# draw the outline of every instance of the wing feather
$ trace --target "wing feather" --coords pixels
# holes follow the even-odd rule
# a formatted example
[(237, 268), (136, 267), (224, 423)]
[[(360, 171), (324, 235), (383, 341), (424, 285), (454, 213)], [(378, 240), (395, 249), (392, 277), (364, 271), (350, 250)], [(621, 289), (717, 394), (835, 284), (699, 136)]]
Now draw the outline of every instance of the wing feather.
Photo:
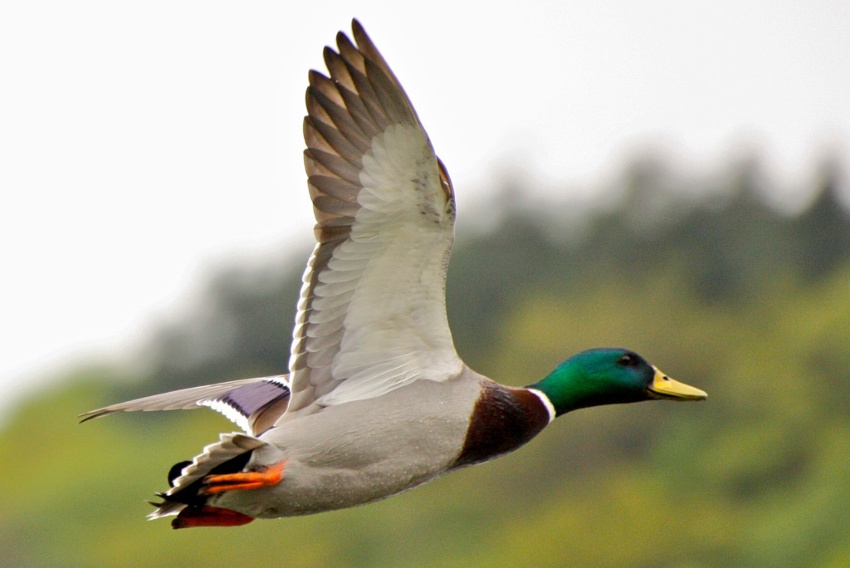
[(336, 129), (332, 126), (316, 118), (308, 117), (307, 123), (311, 129), (315, 130), (318, 136), (322, 137), (326, 142), (327, 147), (351, 163), (356, 164), (359, 162), (362, 152)]
[(326, 48), (323, 55), (329, 76), (310, 71), (304, 127), (306, 172), (316, 220), (317, 245), (305, 271), (290, 360), (292, 397), (287, 415), (320, 410), (324, 406), (377, 396), (415, 380), (444, 380), (460, 371), (462, 365), (455, 351), (445, 313), (445, 272), (453, 238), (454, 200), (449, 181), (403, 88), (356, 19), (351, 26), (356, 44), (340, 31), (336, 49)]
[(128, 401), (93, 410), (80, 415), (81, 422), (119, 412), (175, 410), (208, 407), (219, 412), (249, 433), (257, 435), (274, 424), (286, 410), (290, 393), (286, 375), (237, 380), (167, 392)]
[[(307, 102), (308, 114), (327, 124), (332, 124), (341, 130), (344, 136), (359, 147), (368, 147), (371, 139), (376, 133), (364, 130), (363, 126), (369, 127), (369, 122), (362, 119), (359, 123), (349, 110), (345, 108), (346, 102), (345, 97), (337, 90), (332, 81), (319, 73), (313, 72), (310, 77), (311, 86), (307, 89), (310, 94)], [(329, 92), (333, 89), (334, 96)]]
[(318, 174), (315, 175), (334, 175), (347, 182), (355, 186), (359, 185), (359, 170), (346, 161), (335, 154), (328, 153), (318, 149), (305, 151), (305, 160), (311, 161), (305, 166), (310, 168)]

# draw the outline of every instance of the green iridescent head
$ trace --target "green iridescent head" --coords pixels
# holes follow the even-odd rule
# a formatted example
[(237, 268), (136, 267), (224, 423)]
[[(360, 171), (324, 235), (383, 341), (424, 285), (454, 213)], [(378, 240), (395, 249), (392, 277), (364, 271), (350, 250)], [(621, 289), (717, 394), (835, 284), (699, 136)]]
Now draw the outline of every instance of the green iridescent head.
[(706, 400), (707, 395), (704, 391), (673, 380), (639, 355), (629, 350), (616, 348), (600, 348), (582, 352), (564, 361), (547, 376), (530, 387), (543, 392), (552, 403), (558, 415), (580, 408), (609, 404), (626, 403), (657, 399), (684, 401)]

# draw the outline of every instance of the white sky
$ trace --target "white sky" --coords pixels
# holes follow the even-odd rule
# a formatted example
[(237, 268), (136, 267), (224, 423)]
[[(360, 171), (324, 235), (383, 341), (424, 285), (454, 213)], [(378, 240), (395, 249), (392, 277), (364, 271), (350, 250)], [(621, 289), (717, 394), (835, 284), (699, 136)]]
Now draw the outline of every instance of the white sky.
[(647, 145), (668, 149), (686, 167), (707, 169), (724, 162), (742, 148), (758, 149), (773, 169), (771, 173), (789, 187), (807, 185), (825, 148), (850, 156), (850, 2), (835, 0), (598, 1), (516, 2), (240, 2), (7, 1), (0, 5), (0, 330), (0, 382), (13, 397), (83, 356), (120, 353), (143, 338), (155, 322), (186, 304), (216, 264), (303, 249), (313, 224), (303, 174), (301, 126), (307, 69), (322, 67), (322, 48), (357, 15), (399, 76), (453, 177), (462, 216), (505, 172), (522, 171), (546, 198), (563, 199), (566, 186), (587, 192), (636, 150)]

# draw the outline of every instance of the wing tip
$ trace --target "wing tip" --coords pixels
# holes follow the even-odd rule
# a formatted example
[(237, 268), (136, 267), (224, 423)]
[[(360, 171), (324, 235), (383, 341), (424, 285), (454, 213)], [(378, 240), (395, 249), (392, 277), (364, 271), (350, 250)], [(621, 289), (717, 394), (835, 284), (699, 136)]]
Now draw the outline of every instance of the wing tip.
[(115, 411), (104, 408), (101, 408), (89, 411), (77, 415), (78, 423), (79, 424), (114, 413)]

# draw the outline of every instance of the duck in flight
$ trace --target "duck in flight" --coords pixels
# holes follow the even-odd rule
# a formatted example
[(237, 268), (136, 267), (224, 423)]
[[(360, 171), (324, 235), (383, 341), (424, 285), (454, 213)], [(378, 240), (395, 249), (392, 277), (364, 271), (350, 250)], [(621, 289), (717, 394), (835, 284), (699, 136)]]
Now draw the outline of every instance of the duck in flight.
[(633, 351), (612, 348), (592, 349), (570, 357), (542, 379), (522, 389), (502, 385), (468, 368), (456, 353), (445, 311), (446, 272), (454, 236), (455, 204), (453, 186), (403, 88), (358, 21), (352, 21), (353, 41), (340, 31), (336, 49), (324, 48), (328, 76), (311, 70), (306, 96), (307, 114), (304, 120), (305, 164), (316, 221), (316, 244), (303, 276), (288, 375), (239, 380), (159, 394), (83, 413), (83, 421), (117, 412), (186, 409), (207, 406), (222, 413), (243, 429), (243, 433), (226, 433), (191, 460), (174, 465), (169, 474), (170, 488), (161, 494), (150, 519), (174, 515), (173, 528), (241, 525), (256, 519), (312, 514), (376, 501), (434, 479), (458, 468), (487, 461), (521, 447), (561, 414), (584, 407), (658, 399), (685, 401), (706, 399), (706, 392), (673, 380)]

